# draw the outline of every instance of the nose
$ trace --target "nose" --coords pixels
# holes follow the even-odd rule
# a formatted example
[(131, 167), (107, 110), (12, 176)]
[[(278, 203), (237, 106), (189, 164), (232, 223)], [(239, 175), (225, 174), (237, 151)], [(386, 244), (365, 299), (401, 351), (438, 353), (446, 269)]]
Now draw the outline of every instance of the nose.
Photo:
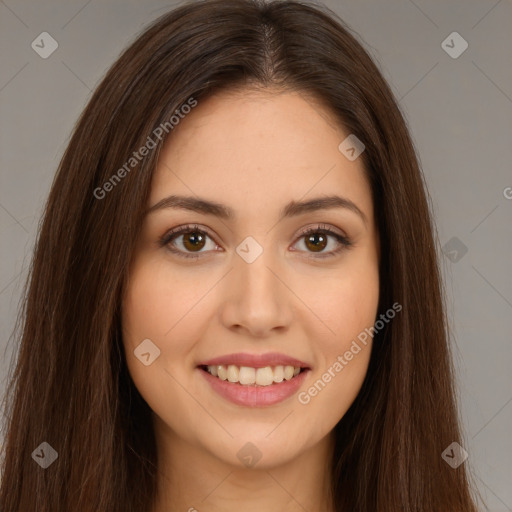
[(293, 315), (293, 302), (294, 296), (287, 282), (287, 274), (282, 266), (278, 261), (278, 257), (269, 251), (265, 251), (254, 261), (249, 263), (237, 255), (234, 261), (234, 267), (227, 277), (225, 283), (225, 299), (222, 305), (221, 320), (224, 326), (229, 329), (244, 332), (252, 337), (263, 338), (273, 335), (277, 331), (284, 331), (288, 329), (291, 323)]

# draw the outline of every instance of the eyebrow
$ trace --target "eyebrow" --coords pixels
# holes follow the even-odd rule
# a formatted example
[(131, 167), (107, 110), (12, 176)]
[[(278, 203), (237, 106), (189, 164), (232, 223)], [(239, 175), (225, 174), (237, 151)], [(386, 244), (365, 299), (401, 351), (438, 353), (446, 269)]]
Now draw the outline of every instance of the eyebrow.
[[(233, 209), (225, 205), (204, 199), (190, 196), (184, 196), (172, 195), (162, 199), (148, 209), (146, 213), (147, 214), (163, 209), (169, 208), (180, 209), (211, 215), (227, 220), (235, 218), (235, 213)], [(337, 208), (344, 208), (356, 214), (367, 224), (367, 218), (360, 208), (351, 200), (335, 195), (320, 197), (305, 201), (291, 201), (284, 206), (280, 213), (280, 220), (319, 210)]]

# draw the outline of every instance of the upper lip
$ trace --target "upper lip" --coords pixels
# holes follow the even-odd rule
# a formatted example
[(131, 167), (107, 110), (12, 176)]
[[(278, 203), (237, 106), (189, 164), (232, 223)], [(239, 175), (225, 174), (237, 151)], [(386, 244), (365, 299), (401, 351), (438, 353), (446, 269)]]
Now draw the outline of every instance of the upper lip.
[(238, 353), (220, 356), (202, 362), (197, 366), (231, 365), (242, 366), (257, 368), (280, 366), (291, 366), (303, 368), (309, 368), (308, 364), (302, 361), (284, 354), (277, 353), (256, 354)]

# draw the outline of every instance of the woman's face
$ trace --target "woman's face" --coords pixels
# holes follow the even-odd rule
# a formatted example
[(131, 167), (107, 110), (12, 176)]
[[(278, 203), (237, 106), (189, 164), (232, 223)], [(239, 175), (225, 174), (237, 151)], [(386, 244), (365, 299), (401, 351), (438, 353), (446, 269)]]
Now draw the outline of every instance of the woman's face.
[[(349, 161), (337, 146), (350, 134), (337, 125), (328, 111), (300, 93), (245, 90), (241, 93), (223, 93), (202, 101), (176, 126), (161, 153), (148, 202), (149, 209), (137, 247), (123, 304), (123, 339), (129, 371), (139, 391), (154, 413), (155, 430), (160, 448), (192, 458), (194, 453), (235, 466), (258, 464), (259, 469), (289, 462), (321, 444), (355, 399), (365, 377), (371, 350), (371, 337), (364, 346), (357, 337), (375, 323), (379, 295), (379, 248), (370, 189), (360, 157)], [(325, 204), (313, 201), (336, 196), (343, 199)], [(169, 231), (184, 227), (186, 232), (174, 235)]]

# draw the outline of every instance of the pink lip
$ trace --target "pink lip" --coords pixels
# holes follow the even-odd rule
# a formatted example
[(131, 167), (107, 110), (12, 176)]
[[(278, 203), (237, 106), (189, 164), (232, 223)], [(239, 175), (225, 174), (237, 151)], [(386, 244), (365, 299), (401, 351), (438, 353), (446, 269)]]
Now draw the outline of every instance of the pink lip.
[(303, 368), (309, 368), (309, 365), (304, 362), (280, 353), (270, 353), (254, 355), (243, 353), (235, 353), (211, 359), (200, 363), (198, 366), (231, 365), (242, 366), (257, 368), (261, 368), (269, 366), (273, 367), (281, 365), (284, 366), (290, 365), (291, 366)]
[(273, 405), (283, 401), (296, 393), (300, 387), (310, 370), (304, 370), (296, 376), (288, 381), (285, 380), (280, 383), (275, 383), (268, 386), (243, 385), (222, 380), (213, 376), (204, 369), (198, 368), (200, 372), (215, 391), (221, 396), (235, 404), (250, 407), (261, 407)]

